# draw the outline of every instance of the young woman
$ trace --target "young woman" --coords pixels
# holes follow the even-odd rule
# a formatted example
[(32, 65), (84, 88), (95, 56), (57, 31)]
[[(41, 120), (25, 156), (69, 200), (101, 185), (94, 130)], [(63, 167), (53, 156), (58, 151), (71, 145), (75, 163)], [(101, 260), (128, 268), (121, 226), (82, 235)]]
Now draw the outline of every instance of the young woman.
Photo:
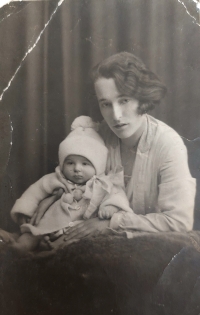
[(95, 219), (89, 220), (69, 230), (66, 241), (70, 243), (87, 235), (99, 232), (106, 233), (108, 227), (120, 231), (125, 231), (131, 233), (135, 231), (156, 232), (173, 231), (184, 232), (192, 229), (195, 193), (195, 180), (191, 176), (188, 166), (186, 147), (178, 134), (171, 128), (162, 122), (146, 114), (151, 109), (159, 103), (166, 93), (166, 89), (155, 74), (148, 70), (142, 61), (131, 53), (121, 52), (102, 61), (93, 69), (93, 78), (95, 90), (101, 113), (104, 119), (101, 133), (109, 151), (107, 170), (113, 169), (118, 165), (122, 165), (124, 169), (124, 178), (127, 196), (133, 212), (129, 213), (119, 212), (113, 215), (111, 221)]

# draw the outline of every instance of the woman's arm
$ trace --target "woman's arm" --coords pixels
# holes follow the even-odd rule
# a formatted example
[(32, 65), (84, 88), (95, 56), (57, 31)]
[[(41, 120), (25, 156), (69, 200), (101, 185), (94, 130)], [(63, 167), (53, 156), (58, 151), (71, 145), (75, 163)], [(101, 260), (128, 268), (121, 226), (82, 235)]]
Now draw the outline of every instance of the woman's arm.
[(187, 159), (187, 152), (181, 138), (179, 142), (173, 143), (170, 148), (166, 148), (162, 151), (162, 155), (160, 158), (161, 164), (160, 162), (159, 171), (160, 183), (158, 187), (158, 197), (157, 206), (154, 213), (150, 213), (145, 215), (140, 215), (133, 213), (127, 213), (121, 212), (114, 214), (111, 220), (110, 227), (114, 229), (126, 230), (127, 231), (132, 231), (136, 230), (150, 232), (165, 232), (172, 231), (183, 232), (191, 230), (193, 226), (193, 218), (195, 194), (196, 191), (195, 186), (196, 181), (191, 177), (188, 166)]
[(152, 232), (168, 232), (170, 231), (185, 232), (192, 229), (193, 223), (194, 200), (195, 196), (195, 179), (192, 178), (189, 171), (187, 160), (187, 151), (180, 138), (180, 141), (171, 144), (162, 151), (162, 157), (160, 157), (160, 164), (158, 168), (160, 179), (158, 189), (158, 195), (157, 208), (155, 213), (151, 213), (144, 215), (140, 215), (130, 212), (120, 211), (114, 214), (111, 220), (100, 220), (96, 218), (84, 221), (78, 225), (69, 229), (67, 235), (62, 237), (66, 240), (62, 244), (63, 247), (77, 241), (86, 236), (90, 235), (94, 235), (98, 233), (108, 234), (112, 232), (111, 229), (128, 232), (130, 238), (135, 231)]

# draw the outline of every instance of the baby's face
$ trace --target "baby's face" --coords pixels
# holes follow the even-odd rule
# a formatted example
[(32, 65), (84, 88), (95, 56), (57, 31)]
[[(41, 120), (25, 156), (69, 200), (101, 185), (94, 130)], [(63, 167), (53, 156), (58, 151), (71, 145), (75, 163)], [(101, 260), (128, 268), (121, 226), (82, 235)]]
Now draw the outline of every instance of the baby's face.
[(77, 184), (84, 184), (95, 175), (96, 172), (94, 167), (90, 161), (89, 160), (82, 156), (76, 155), (69, 155), (65, 160), (63, 165), (63, 169), (62, 171), (66, 179), (67, 179)]

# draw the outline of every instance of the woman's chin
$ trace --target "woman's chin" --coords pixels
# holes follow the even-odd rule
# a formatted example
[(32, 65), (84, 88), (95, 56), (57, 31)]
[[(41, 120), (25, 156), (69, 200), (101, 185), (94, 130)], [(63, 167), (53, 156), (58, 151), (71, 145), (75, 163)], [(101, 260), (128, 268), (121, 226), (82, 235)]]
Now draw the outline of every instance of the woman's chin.
[(120, 129), (112, 129), (112, 130), (118, 138), (122, 139), (126, 139), (131, 137), (133, 135), (133, 131), (127, 130), (129, 128), (126, 128), (122, 129), (118, 130)]

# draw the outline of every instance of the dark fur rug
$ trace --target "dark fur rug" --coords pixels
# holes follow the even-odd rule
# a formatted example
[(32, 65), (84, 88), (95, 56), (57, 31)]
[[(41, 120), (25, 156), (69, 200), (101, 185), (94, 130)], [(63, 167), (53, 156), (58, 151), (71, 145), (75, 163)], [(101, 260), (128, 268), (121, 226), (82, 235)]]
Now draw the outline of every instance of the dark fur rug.
[(187, 234), (174, 233), (136, 234), (136, 238), (130, 239), (120, 236), (102, 236), (86, 238), (59, 251), (54, 255), (49, 257), (20, 257), (11, 252), (5, 246), (1, 246), (0, 271), (0, 304), (1, 315), (81, 315), (105, 315), (109, 314), (122, 315), (198, 315), (200, 310), (200, 232), (194, 231)]

